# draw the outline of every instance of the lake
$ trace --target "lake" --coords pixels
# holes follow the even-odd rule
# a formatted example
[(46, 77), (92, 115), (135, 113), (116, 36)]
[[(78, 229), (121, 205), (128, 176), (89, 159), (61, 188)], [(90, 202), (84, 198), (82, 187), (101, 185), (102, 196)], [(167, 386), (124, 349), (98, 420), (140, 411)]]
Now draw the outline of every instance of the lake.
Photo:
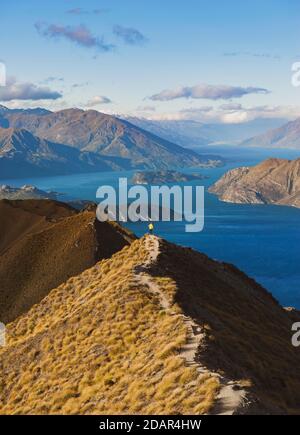
[[(206, 191), (205, 196), (205, 227), (201, 233), (184, 233), (184, 223), (176, 222), (161, 222), (155, 224), (155, 232), (160, 236), (178, 244), (191, 247), (207, 254), (212, 258), (232, 263), (238, 267), (265, 287), (285, 306), (293, 306), (300, 309), (300, 209), (288, 207), (265, 205), (244, 205), (223, 203)], [(104, 184), (117, 185), (119, 176), (132, 178), (133, 172), (110, 172), (38, 178), (31, 178), (12, 180), (0, 180), (0, 184), (8, 184), (14, 186), (20, 186), (26, 184), (32, 184), (43, 190), (51, 190), (61, 193), (61, 200), (82, 199), (96, 200), (95, 193), (98, 187)], [(207, 188), (227, 170), (235, 167), (253, 165), (268, 157), (276, 157), (297, 158), (300, 153), (295, 151), (243, 149), (235, 147), (214, 146), (200, 149), (204, 152), (219, 154), (227, 159), (226, 166), (219, 168), (189, 170), (194, 173), (199, 172), (210, 178), (187, 184), (201, 184)], [(127, 224), (137, 235), (141, 235), (147, 231), (147, 223)]]

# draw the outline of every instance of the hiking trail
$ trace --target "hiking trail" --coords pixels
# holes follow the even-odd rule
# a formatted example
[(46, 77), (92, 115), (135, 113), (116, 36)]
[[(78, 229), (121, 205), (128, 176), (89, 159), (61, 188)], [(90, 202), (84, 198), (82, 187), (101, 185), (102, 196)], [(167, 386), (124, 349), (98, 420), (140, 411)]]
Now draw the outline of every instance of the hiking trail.
[(160, 251), (160, 240), (157, 236), (151, 235), (146, 235), (144, 240), (145, 247), (148, 253), (148, 257), (146, 261), (135, 269), (135, 279), (137, 283), (147, 287), (152, 294), (158, 296), (162, 308), (169, 312), (170, 315), (174, 315), (182, 317), (183, 321), (187, 327), (188, 333), (187, 343), (181, 349), (179, 354), (185, 361), (187, 366), (192, 366), (196, 368), (199, 373), (211, 373), (220, 380), (220, 389), (214, 406), (210, 414), (215, 415), (232, 415), (242, 406), (246, 399), (246, 392), (237, 382), (229, 380), (215, 372), (211, 372), (208, 368), (200, 364), (196, 359), (197, 353), (202, 341), (204, 340), (205, 334), (201, 327), (190, 317), (176, 312), (172, 312), (172, 307), (167, 297), (159, 286), (152, 278), (148, 271), (157, 261)]

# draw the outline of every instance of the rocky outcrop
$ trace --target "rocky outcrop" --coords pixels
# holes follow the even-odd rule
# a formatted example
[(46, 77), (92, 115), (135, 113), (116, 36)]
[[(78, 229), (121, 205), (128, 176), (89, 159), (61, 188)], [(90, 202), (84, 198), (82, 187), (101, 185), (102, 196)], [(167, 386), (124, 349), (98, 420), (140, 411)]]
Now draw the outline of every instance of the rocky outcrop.
[(277, 159), (273, 158), (267, 160), (256, 166), (252, 167), (243, 167), (234, 169), (224, 174), (215, 184), (210, 187), (209, 191), (217, 195), (222, 201), (236, 203), (263, 204), (287, 205), (289, 206), (300, 207), (300, 159), (293, 160)]

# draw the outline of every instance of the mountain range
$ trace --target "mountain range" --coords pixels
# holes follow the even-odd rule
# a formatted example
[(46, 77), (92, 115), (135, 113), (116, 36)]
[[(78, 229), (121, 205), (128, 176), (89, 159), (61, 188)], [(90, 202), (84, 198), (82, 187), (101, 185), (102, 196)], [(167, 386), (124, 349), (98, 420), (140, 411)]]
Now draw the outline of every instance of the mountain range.
[(178, 246), (152, 235), (138, 239), (115, 223), (95, 223), (95, 213), (88, 210), (79, 213), (65, 204), (47, 200), (13, 201), (0, 201), (0, 253), (1, 257), (0, 320), (6, 321), (6, 345), (0, 348), (0, 414), (164, 414), (168, 415), (205, 414), (299, 414), (300, 392), (300, 351), (291, 345), (291, 325), (300, 320), (300, 314), (295, 310), (282, 308), (271, 294), (232, 265), (212, 260), (205, 255), (188, 248)]
[(26, 176), (34, 177), (39, 176), (61, 174), (67, 174), (81, 172), (88, 172), (105, 171), (124, 168), (119, 164), (118, 159), (102, 156), (95, 153), (86, 152), (82, 152), (75, 148), (60, 144), (48, 141), (32, 134), (28, 130), (12, 128), (0, 128), (0, 170), (1, 178), (16, 178)]
[[(93, 110), (67, 109), (55, 112), (41, 108), (31, 109), (9, 109), (0, 105), (0, 176), (4, 179), (26, 177), (103, 171), (140, 169), (153, 170), (166, 170), (187, 167), (210, 167), (223, 165), (224, 161), (221, 157), (211, 154), (199, 154), (188, 147), (199, 147), (217, 142), (232, 143), (242, 142), (242, 146), (252, 146), (282, 148), (300, 148), (300, 121), (296, 120), (276, 129), (272, 129), (262, 135), (255, 136), (270, 128), (282, 125), (285, 121), (280, 119), (258, 120), (240, 124), (206, 124), (192, 120), (172, 121), (152, 121), (141, 118), (133, 118), (123, 119)], [(253, 139), (243, 140), (252, 134), (254, 135)]]
[(247, 146), (251, 146), (265, 148), (288, 148), (300, 150), (300, 117), (294, 121), (285, 124), (281, 127), (274, 129), (272, 129), (261, 135), (255, 136), (243, 142), (242, 145)]
[(300, 207), (300, 158), (295, 160), (277, 159), (271, 158), (253, 167), (246, 167), (236, 168), (224, 174), (214, 185), (210, 187), (209, 191), (216, 194), (222, 201), (236, 203), (266, 204), (287, 205), (296, 207)]
[(202, 156), (192, 151), (183, 148), (118, 118), (95, 111), (85, 111), (77, 109), (69, 109), (56, 112), (50, 112), (43, 109), (21, 110), (10, 110), (2, 106), (0, 113), (0, 171), (2, 178), (56, 174), (112, 170), (133, 169), (163, 169), (179, 167), (213, 166), (222, 164), (222, 159), (215, 156), (206, 155)]
[(256, 119), (252, 121), (237, 123), (207, 123), (191, 120), (150, 120), (145, 118), (131, 117), (126, 117), (128, 121), (165, 139), (177, 143), (182, 146), (195, 148), (216, 143), (237, 144), (249, 138), (266, 132), (267, 130), (279, 127), (285, 124), (286, 120), (277, 118), (263, 119)]

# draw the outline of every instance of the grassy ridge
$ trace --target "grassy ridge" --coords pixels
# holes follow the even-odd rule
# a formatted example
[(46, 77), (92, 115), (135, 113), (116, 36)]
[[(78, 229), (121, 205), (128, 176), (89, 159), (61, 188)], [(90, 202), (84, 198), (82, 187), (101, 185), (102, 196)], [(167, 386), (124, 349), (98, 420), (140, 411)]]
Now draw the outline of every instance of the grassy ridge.
[[(68, 413), (91, 414), (95, 413), (198, 414), (208, 412), (214, 402), (219, 387), (217, 378), (212, 374), (200, 374), (193, 368), (185, 366), (184, 361), (178, 354), (180, 347), (186, 343), (187, 329), (180, 316), (172, 316), (160, 307), (158, 299), (136, 283), (133, 269), (147, 258), (142, 241), (137, 240), (108, 260), (104, 260), (51, 292), (43, 301), (36, 305), (26, 314), (8, 326), (8, 346), (0, 352), (1, 375), (1, 413)], [(170, 296), (176, 287), (172, 281), (163, 279)]]

